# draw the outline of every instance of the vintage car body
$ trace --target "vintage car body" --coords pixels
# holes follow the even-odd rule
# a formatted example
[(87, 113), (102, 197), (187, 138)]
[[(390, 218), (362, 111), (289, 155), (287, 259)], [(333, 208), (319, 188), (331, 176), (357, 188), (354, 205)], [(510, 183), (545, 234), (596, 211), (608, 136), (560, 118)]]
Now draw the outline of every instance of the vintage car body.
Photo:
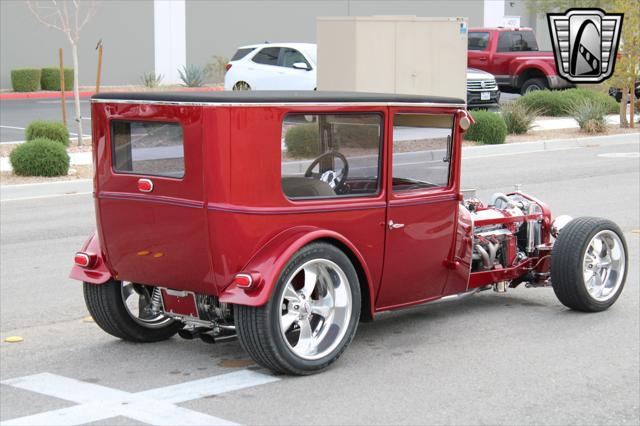
[[(597, 250), (606, 271), (599, 275), (609, 298), (601, 303), (558, 295), (566, 305), (583, 310), (604, 310), (619, 296), (626, 274), (626, 246), (620, 230), (608, 221), (555, 219), (546, 204), (520, 191), (497, 195), (486, 205), (474, 198), (463, 200), (460, 186), (462, 133), (472, 123), (462, 100), (416, 96), (319, 92), (262, 92), (201, 93), (105, 93), (92, 97), (92, 113), (95, 171), (94, 188), (97, 229), (77, 254), (70, 277), (84, 282), (87, 307), (104, 331), (128, 340), (153, 342), (178, 333), (185, 338), (199, 337), (208, 341), (237, 332), (246, 350), (262, 365), (280, 372), (305, 375), (325, 368), (340, 355), (353, 336), (358, 318), (371, 321), (376, 313), (491, 288), (500, 292), (524, 282), (531, 286), (551, 286), (554, 238), (565, 225), (577, 227), (590, 239), (565, 257), (582, 268)], [(312, 162), (293, 157), (293, 129), (311, 129), (311, 144), (321, 154)], [(591, 229), (608, 232), (605, 243), (594, 246)], [(311, 324), (309, 343), (302, 351), (303, 329)], [(573, 294), (576, 280), (568, 277), (563, 291)], [(422, 177), (426, 169), (440, 184)], [(132, 295), (139, 299), (132, 305), (127, 300)], [(292, 340), (288, 336), (293, 330), (300, 334)]]

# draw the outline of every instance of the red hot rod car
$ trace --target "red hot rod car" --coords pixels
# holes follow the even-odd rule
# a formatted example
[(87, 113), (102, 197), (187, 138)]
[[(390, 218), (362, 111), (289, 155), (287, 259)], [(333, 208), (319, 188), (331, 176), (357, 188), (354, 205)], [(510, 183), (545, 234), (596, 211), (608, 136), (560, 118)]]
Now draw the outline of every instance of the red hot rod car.
[(372, 320), (376, 313), (489, 289), (501, 292), (519, 285), (552, 287), (562, 304), (580, 311), (602, 311), (613, 304), (623, 289), (627, 268), (627, 247), (620, 229), (608, 219), (553, 217), (547, 205), (522, 191), (495, 194), (486, 204), (475, 198), (463, 198), (460, 187), (462, 133), (472, 124), (463, 100), (419, 96), (318, 92), (220, 92), (216, 93), (110, 93), (93, 96), (92, 113), (95, 172), (94, 189), (97, 230), (76, 255), (71, 277), (84, 282), (84, 295), (89, 312), (104, 331), (127, 341), (148, 342), (179, 336), (210, 341), (237, 334), (243, 347), (259, 364), (277, 372), (303, 375), (323, 370), (338, 358), (354, 337), (359, 320)]

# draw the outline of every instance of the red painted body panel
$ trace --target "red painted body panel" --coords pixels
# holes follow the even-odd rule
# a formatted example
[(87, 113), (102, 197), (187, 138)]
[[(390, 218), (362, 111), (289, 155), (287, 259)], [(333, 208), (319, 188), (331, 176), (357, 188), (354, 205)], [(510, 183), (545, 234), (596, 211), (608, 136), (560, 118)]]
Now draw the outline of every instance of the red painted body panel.
[[(96, 174), (94, 182), (98, 231), (87, 243), (86, 251), (97, 255), (96, 267), (91, 270), (74, 267), (71, 277), (98, 285), (111, 278), (217, 296), (221, 302), (258, 306), (267, 302), (281, 272), (293, 254), (306, 244), (320, 239), (333, 241), (346, 250), (362, 273), (363, 289), (370, 295), (369, 313), (411, 305), (465, 291), (488, 279), (501, 280), (527, 272), (531, 259), (511, 269), (470, 275), (473, 224), (469, 213), (460, 203), (461, 134), (457, 122), (467, 112), (449, 108), (421, 107), (296, 105), (252, 106), (229, 106), (93, 103), (92, 108), (93, 133)], [(373, 196), (293, 201), (284, 196), (281, 186), (281, 142), (283, 117), (289, 113), (340, 112), (377, 112), (384, 116), (384, 131), (379, 192)], [(392, 181), (392, 116), (398, 112), (415, 112), (453, 115), (455, 120), (449, 187), (397, 193), (390, 192)], [(111, 169), (110, 126), (111, 120), (177, 121), (182, 127), (184, 136), (185, 174), (183, 179), (116, 173)], [(260, 273), (261, 281), (257, 288), (242, 289), (231, 284), (236, 273)], [(149, 178), (153, 184), (153, 192), (138, 191), (139, 178)], [(547, 210), (543, 213), (546, 244), (548, 239), (549, 216)], [(388, 230), (387, 220), (406, 225), (401, 229)]]
[(95, 255), (95, 262), (90, 268), (86, 268), (76, 265), (73, 266), (71, 271), (69, 277), (76, 280), (87, 282), (93, 284), (102, 284), (108, 281), (113, 276), (105, 264), (98, 235), (94, 233), (84, 243), (80, 251), (90, 255)]

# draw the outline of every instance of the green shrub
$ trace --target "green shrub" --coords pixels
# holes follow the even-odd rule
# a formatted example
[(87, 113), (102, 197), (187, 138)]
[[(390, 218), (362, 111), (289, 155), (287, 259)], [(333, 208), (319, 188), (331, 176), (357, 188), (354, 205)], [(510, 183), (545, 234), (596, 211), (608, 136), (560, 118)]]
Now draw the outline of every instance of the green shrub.
[(311, 158), (318, 156), (320, 152), (318, 123), (310, 123), (308, 124), (298, 124), (288, 129), (285, 134), (285, 144), (288, 154), (294, 157)]
[(604, 93), (582, 88), (574, 88), (560, 91), (551, 91), (547, 90), (531, 92), (526, 94), (518, 99), (517, 103), (525, 106), (534, 111), (539, 111), (540, 115), (551, 116), (565, 116), (569, 115), (573, 104), (582, 99), (589, 99), (605, 106), (607, 113), (613, 114), (619, 111), (619, 104), (614, 98)]
[(363, 125), (345, 124), (336, 126), (337, 145), (340, 147), (361, 148), (370, 148), (378, 145), (376, 142), (379, 138), (378, 132), (380, 128), (376, 125)]
[(11, 70), (11, 79), (13, 90), (17, 92), (27, 92), (36, 91), (40, 89), (41, 69), (26, 68), (24, 69), (19, 69)]
[(67, 175), (69, 167), (69, 157), (64, 146), (58, 142), (47, 139), (41, 138), (32, 140), (20, 145), (11, 152), (10, 157), (10, 162), (15, 174), (22, 176), (43, 176), (47, 177)]
[(479, 142), (485, 144), (504, 144), (507, 133), (507, 127), (504, 120), (499, 114), (486, 111), (475, 111), (470, 114), (474, 117), (475, 122), (464, 135), (464, 139)]
[(163, 79), (163, 74), (157, 74), (153, 71), (148, 73), (143, 73), (141, 80), (146, 88), (154, 88), (158, 87)]
[(68, 130), (64, 124), (57, 122), (41, 120), (36, 120), (29, 124), (25, 132), (26, 141), (43, 138), (59, 142), (66, 146), (69, 146), (69, 134)]
[(205, 78), (205, 73), (204, 69), (194, 64), (190, 64), (192, 65), (185, 66), (181, 69), (178, 70), (180, 79), (182, 80), (184, 85), (188, 87), (203, 87)]
[(537, 115), (537, 111), (533, 111), (523, 104), (514, 102), (513, 102), (502, 105), (500, 111), (507, 127), (508, 134), (523, 134), (528, 132), (532, 127)]
[[(61, 91), (60, 72), (59, 68), (43, 68), (41, 71), (41, 77), (40, 81), (42, 90)], [(74, 73), (73, 69), (64, 68), (64, 74), (65, 90), (72, 90), (73, 86), (74, 78)]]
[(587, 98), (583, 98), (574, 102), (570, 109), (570, 114), (578, 123), (582, 131), (589, 133), (602, 133), (606, 131), (606, 122), (607, 106), (602, 103)]

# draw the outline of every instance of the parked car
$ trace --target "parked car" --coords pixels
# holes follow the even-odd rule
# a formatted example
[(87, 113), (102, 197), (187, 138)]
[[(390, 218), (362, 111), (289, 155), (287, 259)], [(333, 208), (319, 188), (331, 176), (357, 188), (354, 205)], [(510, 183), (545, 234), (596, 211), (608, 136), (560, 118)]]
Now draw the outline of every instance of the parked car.
[(499, 106), (500, 92), (494, 76), (486, 72), (477, 69), (469, 68), (467, 70), (467, 104), (468, 108), (494, 108)]
[[(615, 98), (618, 103), (622, 100), (622, 91), (618, 88), (611, 87), (608, 91), (609, 95)], [(640, 98), (640, 81), (635, 84), (635, 85), (634, 95), (637, 102)]]
[(562, 78), (557, 73), (553, 52), (547, 52), (539, 51), (534, 31), (529, 28), (477, 28), (469, 30), (468, 39), (468, 66), (488, 72), (494, 75), (502, 91), (524, 93), (537, 90), (573, 87), (573, 85)]
[(473, 123), (462, 99), (383, 94), (266, 91), (262, 92), (186, 92), (100, 93), (91, 99), (95, 170), (94, 191), (97, 228), (77, 253), (70, 277), (82, 281), (88, 310), (100, 328), (118, 338), (136, 342), (159, 341), (177, 334), (210, 342), (237, 333), (241, 344), (257, 363), (278, 373), (307, 374), (321, 371), (338, 359), (352, 340), (360, 320), (371, 321), (377, 313), (447, 298), (457, 299), (489, 288), (501, 293), (525, 283), (527, 287), (552, 287), (562, 304), (579, 311), (594, 312), (608, 309), (621, 294), (627, 274), (627, 247), (621, 229), (608, 219), (553, 217), (547, 204), (524, 192), (495, 193), (486, 204), (474, 197), (463, 199), (461, 189), (462, 134)]
[(314, 90), (316, 86), (316, 45), (307, 43), (267, 43), (240, 47), (235, 53), (228, 64), (225, 76), (225, 90)]

